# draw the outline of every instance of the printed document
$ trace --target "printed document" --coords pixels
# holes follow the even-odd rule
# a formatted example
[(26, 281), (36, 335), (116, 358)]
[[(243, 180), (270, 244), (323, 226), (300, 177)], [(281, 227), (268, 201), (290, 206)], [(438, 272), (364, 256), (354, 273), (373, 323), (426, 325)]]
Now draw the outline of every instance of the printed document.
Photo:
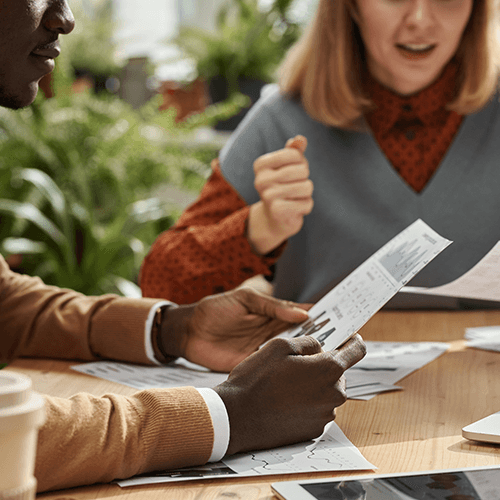
[(292, 338), (304, 335), (311, 335), (321, 342), (324, 350), (336, 349), (354, 334), (411, 279), (451, 243), (437, 233), (421, 220), (418, 219), (386, 244), (316, 303), (309, 311), (309, 320), (302, 324), (283, 333), (281, 337)]
[(325, 471), (368, 470), (376, 469), (346, 437), (335, 422), (331, 422), (325, 427), (325, 431), (319, 438), (310, 441), (268, 450), (240, 454), (229, 457), (220, 462), (199, 467), (171, 470), (139, 476), (126, 480), (117, 482), (122, 487), (134, 485), (203, 479), (214, 477), (243, 477), (279, 474)]

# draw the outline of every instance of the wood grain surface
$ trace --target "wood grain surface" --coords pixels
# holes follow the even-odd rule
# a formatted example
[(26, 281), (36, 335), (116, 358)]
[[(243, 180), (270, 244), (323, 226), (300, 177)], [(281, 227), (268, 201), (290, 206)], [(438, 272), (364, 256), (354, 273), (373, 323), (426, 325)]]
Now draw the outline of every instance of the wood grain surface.
[[(465, 328), (475, 326), (500, 325), (500, 311), (411, 312), (381, 311), (360, 331), (366, 340), (408, 341), (442, 341), (451, 343), (448, 352), (398, 383), (405, 390), (379, 395), (369, 401), (349, 401), (337, 411), (337, 422), (346, 435), (359, 449), (367, 459), (378, 467), (378, 473), (430, 470), (500, 464), (500, 446), (475, 443), (462, 438), (460, 429), (467, 424), (500, 410), (500, 354), (464, 347)], [(328, 477), (336, 474), (317, 473), (273, 476), (264, 478), (238, 479), (217, 479), (159, 485), (137, 486), (123, 489), (116, 485), (99, 485), (37, 495), (39, 499), (54, 500), (106, 499), (137, 500), (274, 500), (270, 484), (275, 481)], [(37, 392), (64, 397), (83, 391), (99, 396), (109, 392), (132, 394), (134, 389), (70, 370), (71, 362), (47, 360), (21, 359), (9, 367), (31, 376)], [(359, 475), (358, 471), (344, 475)]]

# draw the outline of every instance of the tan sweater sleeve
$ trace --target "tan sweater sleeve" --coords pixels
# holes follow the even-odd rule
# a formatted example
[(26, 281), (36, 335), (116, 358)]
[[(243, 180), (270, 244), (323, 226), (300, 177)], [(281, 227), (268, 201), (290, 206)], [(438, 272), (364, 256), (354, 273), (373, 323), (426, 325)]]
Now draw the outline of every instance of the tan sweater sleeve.
[(155, 389), (138, 392), (134, 396), (106, 395), (100, 398), (87, 394), (79, 394), (68, 399), (46, 397), (47, 421), (39, 433), (35, 473), (38, 483), (38, 491), (45, 491), (120, 479), (146, 472), (206, 463), (211, 453), (213, 442), (213, 429), (210, 415), (202, 397), (195, 388)]
[[(131, 397), (112, 395), (97, 397), (87, 394), (78, 394), (69, 399), (46, 397), (47, 420), (39, 432), (35, 473), (40, 491), (108, 481), (150, 471), (205, 463), (210, 456), (213, 444), (213, 427), (209, 411), (201, 395), (193, 388), (142, 391)], [(60, 358), (86, 360), (111, 359), (141, 363), (150, 363), (146, 351), (146, 320), (158, 299), (131, 299), (110, 295), (98, 297), (88, 297), (72, 291), (44, 285), (40, 279), (12, 273), (0, 255), (0, 363), (11, 361), (19, 356)]]
[(146, 321), (151, 310), (158, 301), (157, 299), (137, 299), (125, 298), (114, 295), (105, 295), (97, 297), (89, 297), (73, 291), (45, 285), (40, 279), (15, 273), (10, 270), (4, 259), (0, 257), (0, 322), (2, 335), (0, 337), (0, 364), (22, 356), (87, 360), (110, 359), (140, 363), (151, 363), (146, 353)]

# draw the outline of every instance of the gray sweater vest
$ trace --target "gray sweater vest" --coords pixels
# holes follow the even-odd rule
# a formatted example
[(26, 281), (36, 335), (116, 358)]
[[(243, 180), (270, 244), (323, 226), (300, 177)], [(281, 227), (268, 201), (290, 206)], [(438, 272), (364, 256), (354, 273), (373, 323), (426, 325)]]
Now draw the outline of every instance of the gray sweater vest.
[(466, 272), (486, 254), (500, 238), (500, 105), (497, 98), (479, 112), (465, 118), (453, 142), (433, 177), (421, 193), (414, 192), (397, 173), (386, 158), (371, 133), (353, 132), (325, 126), (311, 119), (297, 102), (282, 97), (275, 85), (266, 88), (260, 100), (250, 111), (221, 152), (221, 166), (223, 174), (249, 205), (259, 200), (254, 186), (253, 163), (260, 155), (283, 148), (286, 140), (300, 133), (309, 139), (306, 154), (310, 167), (310, 177), (314, 184), (314, 210), (306, 218), (302, 230), (290, 239), (282, 256), (277, 263), (274, 283), (276, 296), (297, 301), (306, 301), (317, 297), (343, 278), (391, 238), (419, 217), (445, 237), (455, 242), (413, 279), (409, 285), (430, 287), (448, 283)]

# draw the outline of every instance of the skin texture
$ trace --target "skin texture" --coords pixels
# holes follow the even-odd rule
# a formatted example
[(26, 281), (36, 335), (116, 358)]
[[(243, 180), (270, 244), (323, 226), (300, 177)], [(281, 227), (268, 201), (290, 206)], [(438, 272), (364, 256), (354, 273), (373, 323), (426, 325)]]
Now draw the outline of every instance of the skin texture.
[(74, 19), (66, 0), (0, 0), (0, 105), (16, 109), (31, 104), (36, 96), (38, 89), (38, 83), (41, 78), (52, 71), (54, 67), (54, 59), (59, 53), (58, 37), (62, 34), (67, 34), (74, 29)]
[(260, 201), (251, 206), (248, 221), (248, 239), (256, 252), (263, 255), (276, 248), (287, 239), (300, 231), (302, 227), (304, 216), (310, 213), (313, 208), (313, 184), (309, 177), (309, 164), (304, 155), (307, 145), (307, 139), (301, 135), (288, 140), (284, 149), (266, 154), (257, 159), (254, 164), (255, 180), (255, 187), (260, 196)]
[[(413, 94), (428, 86), (439, 76), (458, 48), (462, 34), (471, 15), (473, 0), (357, 0), (358, 16), (357, 22), (366, 48), (368, 68), (371, 73), (379, 82), (400, 94)], [(430, 44), (435, 46), (427, 55), (412, 54), (399, 48), (400, 44)]]
[(172, 356), (180, 356), (218, 372), (229, 372), (239, 363), (255, 351), (265, 342), (293, 324), (305, 321), (309, 316), (304, 309), (310, 307), (298, 308), (297, 304), (273, 298), (248, 288), (241, 288), (229, 292), (207, 297), (197, 303), (176, 308), (170, 308), (164, 318), (160, 340), (163, 351)]
[(291, 340), (275, 339), (266, 344), (259, 352), (251, 356), (237, 366), (231, 373), (227, 381), (215, 388), (225, 403), (230, 420), (231, 432), (228, 454), (271, 447), (276, 447), (317, 437), (322, 433), (325, 425), (335, 418), (335, 408), (344, 403), (346, 398), (343, 372), (364, 357), (365, 353), (365, 346), (360, 336), (356, 335), (339, 349), (332, 352), (322, 352), (319, 342), (310, 336)]

